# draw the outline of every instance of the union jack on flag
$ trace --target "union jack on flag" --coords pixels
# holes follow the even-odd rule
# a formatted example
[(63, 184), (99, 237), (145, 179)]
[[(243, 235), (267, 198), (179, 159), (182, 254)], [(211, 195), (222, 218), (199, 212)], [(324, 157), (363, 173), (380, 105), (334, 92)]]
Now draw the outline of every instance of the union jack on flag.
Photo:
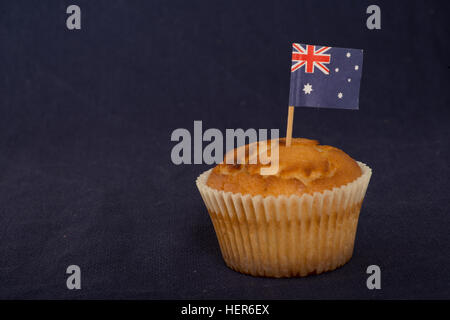
[(359, 105), (359, 96), (360, 82), (362, 73), (363, 51), (359, 49), (352, 49), (324, 46), (308, 45), (297, 43), (292, 43), (292, 59), (290, 88), (289, 105), (293, 106), (338, 108), (349, 109), (358, 109)]
[(324, 74), (329, 74), (329, 70), (324, 64), (330, 64), (330, 54), (324, 54), (332, 48), (330, 47), (319, 47), (316, 50), (314, 45), (306, 45), (306, 50), (301, 44), (293, 43), (292, 61), (296, 62), (291, 68), (291, 72), (295, 71), (305, 65), (305, 72), (310, 73), (314, 73), (314, 67), (318, 67)]

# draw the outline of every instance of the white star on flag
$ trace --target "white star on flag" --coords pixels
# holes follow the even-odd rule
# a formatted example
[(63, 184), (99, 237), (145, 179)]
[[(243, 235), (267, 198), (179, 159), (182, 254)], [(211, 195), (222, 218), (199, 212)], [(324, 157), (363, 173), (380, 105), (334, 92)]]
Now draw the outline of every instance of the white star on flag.
[(340, 91), (338, 94), (338, 98), (341, 99), (342, 99), (343, 95)]
[(313, 91), (312, 86), (308, 83), (307, 83), (302, 90), (303, 90), (305, 94), (309, 94)]

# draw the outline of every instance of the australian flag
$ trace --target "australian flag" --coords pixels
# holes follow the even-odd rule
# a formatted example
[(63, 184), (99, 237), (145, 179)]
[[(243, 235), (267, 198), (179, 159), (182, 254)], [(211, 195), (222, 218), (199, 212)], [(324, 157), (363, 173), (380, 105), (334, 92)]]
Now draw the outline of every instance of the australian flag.
[(293, 43), (289, 104), (291, 106), (314, 107), (343, 108), (341, 109), (359, 109), (359, 97), (360, 83), (362, 72), (363, 54), (363, 50)]

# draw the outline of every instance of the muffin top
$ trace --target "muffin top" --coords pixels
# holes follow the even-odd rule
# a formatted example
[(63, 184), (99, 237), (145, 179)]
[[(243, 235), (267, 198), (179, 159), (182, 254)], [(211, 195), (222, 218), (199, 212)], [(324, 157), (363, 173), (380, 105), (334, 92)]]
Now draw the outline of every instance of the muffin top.
[[(362, 172), (357, 162), (340, 149), (325, 145), (319, 145), (318, 141), (301, 138), (293, 138), (290, 147), (286, 147), (285, 138), (279, 140), (279, 164), (277, 173), (269, 175), (260, 175), (260, 168), (270, 167), (270, 164), (262, 164), (259, 160), (254, 160), (255, 164), (249, 164), (249, 160), (252, 156), (249, 145), (242, 146), (245, 150), (245, 161), (241, 164), (231, 164), (221, 163), (214, 168), (208, 178), (207, 185), (214, 189), (228, 192), (263, 196), (296, 195), (311, 194), (315, 192), (320, 192), (344, 185), (360, 177)], [(237, 160), (238, 154), (238, 148), (231, 151)], [(271, 141), (267, 141), (269, 159), (270, 157)], [(230, 156), (229, 152), (225, 157)]]

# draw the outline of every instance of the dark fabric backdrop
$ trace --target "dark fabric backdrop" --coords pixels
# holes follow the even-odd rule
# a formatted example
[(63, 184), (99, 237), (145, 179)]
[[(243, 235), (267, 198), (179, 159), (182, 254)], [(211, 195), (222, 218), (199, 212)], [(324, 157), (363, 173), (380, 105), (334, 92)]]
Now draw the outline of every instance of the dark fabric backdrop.
[[(7, 1), (0, 5), (0, 298), (194, 298), (255, 298), (286, 299), (373, 298), (450, 298), (449, 174), (449, 6), (447, 1), (122, 1)], [(181, 127), (193, 131), (193, 120), (202, 120), (204, 128), (279, 128), (284, 135), (287, 112), (291, 41), (365, 49), (359, 111), (296, 108), (294, 135), (318, 139), (322, 143), (340, 147), (356, 159), (369, 164), (374, 171), (360, 217), (353, 259), (337, 271), (298, 279), (264, 279), (239, 274), (224, 266), (212, 225), (193, 181), (208, 165), (175, 166), (170, 160), (172, 130)], [(82, 11), (82, 30), (70, 32), (65, 26), (67, 5), (78, 4)], [(82, 290), (67, 291), (65, 270), (70, 263), (82, 267)], [(374, 3), (381, 7), (383, 29), (371, 31), (365, 27), (367, 6)], [(375, 263), (382, 269), (382, 290), (369, 291), (366, 287), (366, 268)]]

